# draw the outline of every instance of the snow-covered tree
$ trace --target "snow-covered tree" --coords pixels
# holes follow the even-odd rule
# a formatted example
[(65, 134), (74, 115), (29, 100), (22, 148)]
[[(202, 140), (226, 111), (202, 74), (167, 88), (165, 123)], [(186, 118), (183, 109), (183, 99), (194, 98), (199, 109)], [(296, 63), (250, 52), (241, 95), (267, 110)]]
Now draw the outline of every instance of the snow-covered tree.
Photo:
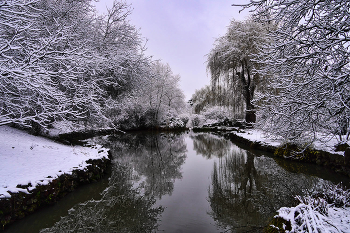
[(58, 84), (58, 89), (64, 93), (66, 97), (66, 105), (71, 109), (78, 113), (78, 115), (65, 114), (65, 118), (71, 120), (77, 120), (81, 119), (90, 122), (94, 119), (100, 119), (102, 115), (101, 103), (105, 97), (105, 90), (100, 87), (98, 80), (91, 78), (88, 74), (93, 71), (89, 65), (94, 61), (93, 58), (97, 57), (93, 46), (95, 43), (94, 36), (96, 18), (94, 14), (94, 9), (90, 3), (91, 0), (76, 1), (58, 0), (60, 1), (48, 0), (43, 1), (38, 1), (38, 6), (42, 12), (39, 19), (41, 36), (48, 34), (60, 33), (64, 29), (65, 39), (56, 45), (56, 50), (66, 52), (63, 59), (55, 60), (48, 60), (47, 63), (51, 73), (51, 78)]
[(110, 108), (111, 113), (114, 117), (114, 124), (126, 129), (133, 128), (146, 128), (157, 127), (162, 123), (166, 123), (166, 121), (176, 117), (181, 113), (185, 106), (184, 95), (181, 89), (178, 88), (180, 77), (179, 75), (174, 75), (169, 65), (161, 63), (160, 61), (149, 61), (149, 63), (144, 63), (142, 75), (143, 79), (138, 79), (140, 85), (135, 85), (133, 89), (121, 95), (118, 103), (114, 102), (114, 106)]
[(91, 72), (88, 74), (96, 79), (100, 79), (99, 82), (103, 88), (107, 90), (109, 96), (115, 98), (124, 91), (128, 91), (137, 80), (132, 80), (138, 77), (139, 67), (144, 61), (148, 62), (147, 58), (143, 55), (144, 48), (143, 48), (140, 34), (133, 25), (130, 24), (127, 17), (131, 14), (131, 9), (129, 5), (124, 2), (115, 1), (112, 6), (108, 11), (107, 15), (101, 16), (97, 18), (93, 27), (94, 29), (91, 44), (94, 52), (89, 69)]
[(263, 128), (269, 132), (282, 136), (287, 140), (296, 142), (303, 141), (307, 138), (312, 141), (320, 138), (318, 132), (328, 135), (340, 135), (349, 134), (350, 106), (350, 71), (349, 62), (350, 20), (349, 16), (350, 0), (329, 0), (323, 1), (303, 0), (283, 1), (257, 0), (243, 6), (247, 8), (253, 8), (255, 16), (267, 23), (272, 22), (277, 25), (277, 30), (272, 32), (273, 43), (264, 50), (259, 60), (264, 66), (261, 72), (272, 75), (269, 94), (263, 97), (264, 105), (259, 112)]
[[(236, 103), (242, 94), (245, 101), (246, 115), (245, 117), (247, 122), (256, 122), (255, 111), (255, 107), (253, 103), (254, 94), (258, 84), (262, 79), (261, 75), (255, 70), (261, 65), (253, 59), (256, 55), (269, 40), (266, 34), (269, 25), (260, 23), (252, 19), (248, 19), (248, 20), (241, 22), (233, 20), (230, 25), (226, 34), (216, 40), (213, 48), (208, 55), (207, 62), (207, 68), (210, 72), (213, 90), (217, 90), (220, 96), (223, 90), (230, 90), (224, 94), (233, 98), (229, 104), (234, 106), (234, 108), (241, 103)], [(226, 86), (221, 84), (223, 79)]]
[(43, 7), (44, 1), (32, 0), (28, 1), (14, 0), (12, 1), (2, 1), (0, 4), (0, 72), (1, 76), (0, 83), (1, 102), (0, 107), (0, 124), (4, 124), (12, 122), (24, 124), (31, 124), (35, 122), (41, 125), (46, 125), (49, 121), (69, 115), (78, 116), (79, 112), (71, 108), (68, 103), (63, 87), (56, 77), (61, 77), (72, 78), (72, 73), (76, 72), (74, 64), (75, 57), (80, 55), (77, 50), (69, 46), (71, 31), (69, 25), (64, 25), (60, 23), (59, 16), (53, 18), (58, 20), (49, 25), (47, 21), (43, 21), (47, 12)]
[(150, 75), (148, 78), (146, 86), (144, 86), (144, 94), (145, 100), (149, 106), (149, 109), (153, 111), (155, 123), (158, 124), (163, 120), (165, 120), (167, 114), (172, 115), (175, 110), (175, 114), (181, 113), (181, 108), (185, 105), (183, 92), (178, 88), (178, 84), (180, 80), (180, 75), (174, 75), (169, 65), (168, 64), (164, 64), (159, 61), (155, 61), (152, 65)]
[[(115, 1), (105, 15), (100, 16), (96, 14), (90, 0), (73, 1), (69, 0), (14, 0), (0, 2), (0, 124), (17, 123), (31, 127), (36, 126), (40, 129), (47, 126), (52, 122), (66, 119), (71, 121), (82, 120), (93, 126), (115, 126), (117, 115), (121, 115), (122, 110), (128, 109), (132, 112), (140, 109), (147, 109), (149, 116), (154, 111), (155, 122), (159, 122), (159, 116), (163, 116), (168, 111), (172, 110), (179, 111), (183, 102), (183, 93), (178, 89), (177, 84), (180, 78), (171, 74), (170, 67), (164, 68), (160, 64), (157, 71), (157, 62), (152, 62), (150, 58), (144, 55), (145, 49), (139, 31), (129, 23), (128, 17), (131, 13), (131, 7), (125, 1)], [(145, 96), (151, 93), (151, 106), (144, 108)]]
[(121, 1), (114, 1), (112, 7), (107, 10), (107, 14), (94, 19), (91, 32), (87, 48), (89, 56), (85, 61), (84, 78), (95, 84), (99, 88), (95, 88), (98, 99), (94, 101), (95, 107), (90, 110), (94, 114), (94, 118), (97, 123), (107, 125), (113, 124), (114, 118), (114, 113), (119, 111), (113, 108), (118, 108), (122, 107), (118, 102), (125, 96), (143, 83), (144, 76), (147, 75), (150, 60), (143, 54), (144, 50), (142, 43), (141, 36), (134, 26), (129, 23), (128, 17), (131, 13), (130, 5)]
[(212, 90), (211, 86), (207, 85), (206, 86), (200, 89), (195, 91), (195, 92), (192, 96), (192, 102), (194, 110), (195, 113), (197, 114), (201, 112), (206, 106), (214, 104), (212, 102), (213, 97)]

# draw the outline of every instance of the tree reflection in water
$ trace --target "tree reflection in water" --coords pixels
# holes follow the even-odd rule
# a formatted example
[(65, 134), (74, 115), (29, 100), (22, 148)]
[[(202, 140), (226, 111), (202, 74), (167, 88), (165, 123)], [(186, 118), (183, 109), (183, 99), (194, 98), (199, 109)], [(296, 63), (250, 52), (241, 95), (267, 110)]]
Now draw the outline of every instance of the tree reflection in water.
[(195, 134), (190, 137), (194, 140), (194, 149), (205, 157), (210, 158), (214, 156), (218, 158), (214, 163), (211, 178), (211, 184), (208, 190), (211, 209), (210, 214), (216, 222), (219, 228), (234, 232), (262, 232), (262, 228), (267, 225), (270, 218), (274, 215), (276, 210), (283, 206), (289, 206), (293, 204), (295, 195), (299, 195), (307, 190), (312, 191), (321, 181), (317, 178), (308, 176), (301, 174), (293, 174), (278, 166), (276, 162), (271, 158), (264, 156), (257, 156), (250, 152), (238, 147), (226, 140), (209, 134)]
[(155, 198), (149, 197), (141, 196), (137, 190), (133, 189), (130, 181), (132, 173), (130, 169), (125, 166), (115, 163), (113, 169), (108, 188), (103, 192), (101, 200), (91, 200), (77, 205), (69, 211), (68, 215), (64, 217), (52, 227), (42, 230), (41, 233), (56, 232), (154, 232), (158, 227), (157, 222), (163, 210), (161, 207), (154, 208)]
[[(187, 152), (183, 134), (132, 134), (130, 133), (116, 138), (110, 137), (98, 137), (91, 140), (98, 144), (102, 144), (110, 149), (114, 158), (112, 168), (112, 173), (109, 182), (109, 187), (103, 192), (101, 200), (92, 200), (77, 205), (69, 211), (68, 215), (64, 217), (52, 227), (42, 230), (43, 233), (50, 232), (155, 232), (158, 228), (158, 224), (161, 214), (165, 210), (161, 207), (154, 207), (156, 201), (155, 197), (161, 198), (163, 195), (172, 193), (174, 186), (175, 179), (182, 179), (181, 166), (185, 161)], [(135, 180), (138, 185), (135, 185)]]
[(111, 145), (107, 146), (112, 149), (112, 154), (116, 156), (116, 160), (132, 166), (134, 173), (134, 182), (138, 184), (140, 189), (147, 195), (154, 196), (160, 199), (164, 195), (171, 195), (174, 188), (174, 183), (176, 179), (182, 179), (181, 167), (185, 162), (187, 155), (186, 145), (184, 141), (184, 134), (169, 133), (165, 134), (147, 134), (137, 133), (135, 134), (126, 134), (111, 141)]
[(226, 155), (229, 151), (231, 147), (232, 143), (227, 140), (223, 140), (219, 138), (209, 134), (191, 134), (191, 138), (193, 139), (193, 143), (194, 149), (197, 153), (209, 159), (213, 157), (221, 158), (222, 157)]

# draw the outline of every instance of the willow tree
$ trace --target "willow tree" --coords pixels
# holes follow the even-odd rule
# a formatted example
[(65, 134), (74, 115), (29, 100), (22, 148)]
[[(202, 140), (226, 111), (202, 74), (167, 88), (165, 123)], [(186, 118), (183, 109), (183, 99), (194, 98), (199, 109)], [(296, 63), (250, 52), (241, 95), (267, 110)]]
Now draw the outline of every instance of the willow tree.
[(194, 106), (194, 110), (196, 114), (199, 114), (206, 106), (214, 104), (212, 102), (212, 90), (211, 86), (207, 85), (198, 90), (195, 90), (195, 92), (192, 96), (192, 101)]
[(232, 99), (231, 103), (236, 103), (236, 100), (243, 96), (246, 112), (245, 116), (246, 122), (256, 122), (255, 107), (253, 103), (254, 95), (257, 87), (263, 78), (256, 71), (260, 64), (254, 61), (254, 59), (263, 46), (268, 43), (267, 30), (269, 26), (257, 22), (251, 19), (241, 22), (232, 20), (225, 35), (215, 40), (214, 48), (213, 48), (208, 55), (207, 62), (207, 68), (210, 72), (211, 76), (212, 87), (221, 93), (222, 89), (223, 80), (232, 91), (232, 96), (228, 96), (229, 99)]

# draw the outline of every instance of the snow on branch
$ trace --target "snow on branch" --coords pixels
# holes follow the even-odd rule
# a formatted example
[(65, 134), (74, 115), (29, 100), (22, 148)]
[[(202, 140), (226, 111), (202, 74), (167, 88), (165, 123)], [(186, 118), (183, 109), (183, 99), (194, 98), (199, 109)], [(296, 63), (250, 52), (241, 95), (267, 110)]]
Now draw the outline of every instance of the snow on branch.
[(299, 196), (295, 197), (301, 203), (294, 207), (284, 207), (278, 210), (278, 215), (274, 217), (280, 217), (290, 222), (292, 228), (289, 232), (342, 232), (348, 232), (350, 229), (350, 190), (346, 190), (340, 185), (323, 184), (323, 191), (318, 191), (311, 195), (303, 197)]

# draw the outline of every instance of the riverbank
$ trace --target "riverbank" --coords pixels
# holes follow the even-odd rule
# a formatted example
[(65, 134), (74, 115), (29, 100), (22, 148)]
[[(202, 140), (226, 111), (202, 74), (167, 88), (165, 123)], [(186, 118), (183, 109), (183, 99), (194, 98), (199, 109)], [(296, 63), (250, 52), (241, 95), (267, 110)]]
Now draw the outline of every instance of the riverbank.
[(308, 148), (301, 153), (300, 154), (292, 155), (293, 152), (303, 149), (296, 146), (297, 145), (285, 144), (282, 140), (267, 138), (262, 131), (254, 129), (243, 129), (236, 127), (228, 127), (223, 126), (219, 127), (212, 127), (196, 128), (192, 130), (195, 132), (212, 132), (224, 137), (233, 142), (239, 142), (253, 149), (265, 151), (274, 154), (274, 156), (283, 158), (285, 159), (299, 161), (305, 163), (311, 163), (328, 168), (337, 173), (350, 177), (350, 148), (342, 151), (338, 151), (336, 146), (339, 142), (334, 138), (324, 143), (315, 143), (312, 148)]
[(0, 145), (1, 151), (0, 156), (1, 160), (0, 167), (0, 219), (2, 227), (29, 214), (42, 206), (54, 203), (60, 198), (81, 184), (92, 182), (102, 177), (107, 171), (110, 161), (108, 150), (97, 145), (87, 147), (67, 145), (55, 142), (47, 138), (31, 135), (24, 131), (6, 126), (0, 126)]
[[(279, 209), (274, 217), (264, 229), (264, 232), (272, 233), (283, 232), (349, 232), (350, 228), (350, 190), (340, 184), (338, 185), (326, 185), (313, 192), (306, 196), (296, 196), (299, 205), (291, 207), (283, 207)], [(213, 130), (208, 129), (197, 129), (194, 131), (210, 131), (227, 139), (233, 142), (248, 146), (249, 148), (259, 150), (270, 152), (276, 157), (280, 157), (290, 160), (295, 160), (306, 163), (312, 163), (329, 168), (335, 172), (350, 177), (349, 149), (342, 151), (338, 151), (336, 146), (338, 142), (336, 139), (330, 140), (323, 144), (319, 143), (315, 144), (312, 149), (306, 149), (301, 156), (291, 155), (295, 149), (299, 149), (294, 145), (286, 145), (280, 140), (272, 140), (264, 135), (262, 131), (251, 129), (243, 129), (228, 127), (217, 127)]]
[[(92, 160), (93, 165), (87, 162), (88, 166), (85, 168), (78, 166), (76, 170), (72, 170), (71, 173), (63, 174), (52, 181), (48, 181), (46, 185), (37, 184), (37, 188), (33, 190), (33, 185), (34, 181), (21, 183), (20, 185), (15, 185), (17, 192), (13, 193), (9, 192), (10, 198), (7, 198), (7, 204), (3, 204), (0, 197), (0, 210), (10, 207), (15, 211), (10, 212), (16, 214), (12, 217), (11, 215), (2, 215), (1, 222), (7, 224), (9, 220), (12, 221), (17, 218), (21, 218), (27, 214), (31, 213), (34, 209), (47, 204), (55, 203), (61, 196), (75, 188), (79, 183), (88, 183), (99, 177), (101, 170), (106, 170), (104, 166), (108, 161), (105, 156), (101, 164), (93, 162), (99, 160)], [(253, 149), (257, 149), (267, 151), (274, 153), (281, 145), (281, 141), (268, 139), (262, 133), (252, 129), (242, 129), (231, 127), (219, 128), (215, 130), (209, 130), (226, 138), (232, 141), (244, 144)], [(34, 143), (29, 143), (30, 139), (25, 139), (24, 135), (16, 135), (19, 137), (14, 140), (9, 137), (4, 137), (9, 141), (5, 145), (10, 145), (17, 141), (25, 141), (24, 152), (26, 158), (31, 153), (37, 151), (41, 148), (55, 148), (45, 140), (52, 141), (45, 138), (40, 138), (45, 142), (44, 144)], [(93, 131), (83, 130), (79, 132), (64, 134), (60, 131), (60, 141), (68, 141), (81, 137), (81, 139), (95, 135), (99, 131)], [(121, 131), (108, 131), (112, 129), (105, 129), (100, 132), (102, 134), (118, 133)], [(90, 148), (74, 146), (76, 152), (78, 148), (91, 149)], [(4, 147), (2, 148), (14, 150), (17, 146), (8, 148)], [(50, 170), (52, 166), (49, 164), (46, 168)], [(31, 137), (34, 137), (22, 131), (19, 131)], [(339, 156), (343, 156), (341, 152), (336, 152)], [(0, 135), (4, 135), (3, 134), (0, 126)], [(42, 154), (41, 159), (47, 156)], [(56, 166), (56, 161), (51, 163)], [(51, 154), (52, 151), (48, 151), (47, 154)], [(44, 177), (50, 179), (55, 177)], [(73, 156), (72, 153), (67, 159)], [(71, 145), (67, 147), (73, 148)], [(41, 182), (45, 182), (44, 178)], [(35, 168), (40, 170), (40, 167)], [(18, 149), (21, 147), (18, 145)], [(16, 130), (11, 128), (11, 130)], [(0, 164), (1, 169), (2, 164)], [(23, 178), (23, 173), (21, 173)]]

